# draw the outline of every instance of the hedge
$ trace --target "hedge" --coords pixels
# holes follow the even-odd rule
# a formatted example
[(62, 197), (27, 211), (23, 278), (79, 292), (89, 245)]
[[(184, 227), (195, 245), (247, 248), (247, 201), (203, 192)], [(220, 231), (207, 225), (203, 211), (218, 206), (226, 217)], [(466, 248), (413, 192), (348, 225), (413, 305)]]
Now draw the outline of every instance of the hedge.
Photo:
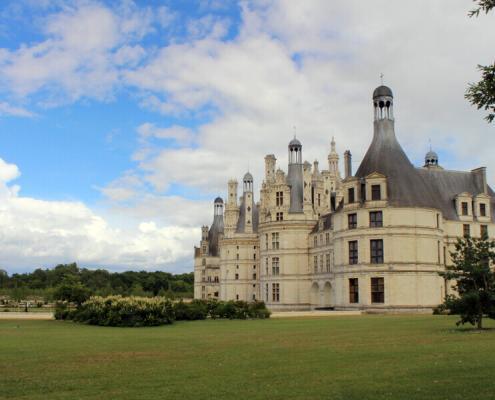
[(114, 296), (104, 297), (94, 296), (74, 309), (69, 309), (66, 303), (59, 303), (55, 313), (55, 319), (69, 320), (94, 325), (131, 327), (167, 325), (174, 321), (201, 320), (208, 318), (217, 319), (217, 318), (236, 319), (258, 318), (260, 319), (269, 318), (270, 312), (263, 302), (226, 301), (208, 300), (194, 300), (189, 303), (181, 301), (174, 303), (167, 299), (160, 297), (149, 298), (145, 297), (130, 297)]

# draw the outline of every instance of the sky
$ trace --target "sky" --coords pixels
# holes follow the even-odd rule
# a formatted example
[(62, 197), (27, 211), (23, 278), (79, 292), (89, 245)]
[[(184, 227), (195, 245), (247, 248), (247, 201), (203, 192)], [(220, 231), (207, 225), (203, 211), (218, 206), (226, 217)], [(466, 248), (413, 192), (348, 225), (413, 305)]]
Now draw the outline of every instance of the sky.
[(81, 266), (114, 270), (161, 270), (179, 273), (193, 271), (193, 246), (199, 243), (201, 225), (212, 224), (214, 197), (225, 196), (228, 178), (240, 179), (249, 168), (258, 189), (263, 177), (264, 155), (274, 153), (282, 170), (287, 166), (287, 145), (296, 130), (305, 161), (320, 160), (320, 168), (324, 168), (333, 135), (340, 154), (350, 148), (356, 170), (372, 138), (372, 90), (380, 84), (380, 74), (393, 91), (396, 135), (413, 163), (420, 167), (430, 146), (439, 154), (440, 164), (447, 169), (467, 170), (486, 165), (490, 184), (495, 186), (495, 162), (493, 141), (495, 126), (483, 120), (484, 115), (463, 99), (468, 83), (480, 79), (476, 65), (494, 62), (495, 15), (467, 18), (474, 2), (467, 0), (381, 0), (231, 1), (209, 0), (108, 0), (3, 0), (0, 4), (0, 267), (13, 274), (75, 261)]

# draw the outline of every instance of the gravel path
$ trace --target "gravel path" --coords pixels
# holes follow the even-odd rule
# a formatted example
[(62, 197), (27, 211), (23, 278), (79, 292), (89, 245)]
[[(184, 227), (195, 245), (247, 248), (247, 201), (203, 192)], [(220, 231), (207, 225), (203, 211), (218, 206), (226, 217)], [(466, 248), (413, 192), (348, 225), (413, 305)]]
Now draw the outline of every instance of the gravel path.
[(19, 319), (28, 320), (50, 320), (54, 319), (53, 313), (49, 312), (0, 312), (0, 320), (21, 320)]

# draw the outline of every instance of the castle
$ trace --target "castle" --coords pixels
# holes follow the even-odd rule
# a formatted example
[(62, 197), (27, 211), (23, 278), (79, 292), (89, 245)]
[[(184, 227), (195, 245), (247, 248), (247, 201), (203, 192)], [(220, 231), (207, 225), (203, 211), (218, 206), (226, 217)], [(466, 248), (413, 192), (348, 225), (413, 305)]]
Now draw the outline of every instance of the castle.
[(249, 172), (244, 175), (242, 196), (238, 199), (238, 182), (232, 179), (228, 183), (228, 196), (225, 202), (219, 197), (214, 200), (214, 220), (210, 228), (203, 226), (200, 246), (194, 252), (195, 298), (216, 298), (224, 300), (263, 300), (271, 310), (300, 310), (331, 308), (338, 310), (399, 311), (423, 312), (437, 306), (452, 288), (438, 273), (451, 263), (450, 254), (458, 237), (469, 235), (476, 237), (487, 235), (492, 239), (495, 234), (495, 194), (487, 184), (486, 169), (482, 167), (466, 172), (445, 170), (439, 165), (437, 154), (431, 151), (426, 155), (424, 167), (414, 168), (395, 137), (393, 108), (394, 104), (392, 90), (382, 85), (373, 91), (374, 129), (373, 140), (357, 171), (353, 175), (350, 150), (344, 153), (344, 177), (339, 172), (339, 159), (333, 138), (328, 159), (328, 170), (320, 171), (318, 162), (303, 162), (301, 142), (295, 138), (288, 144), (289, 162), (287, 174), (276, 166), (276, 158), (272, 154), (265, 156), (265, 176), (261, 187), (259, 201), (255, 201), (252, 176)]

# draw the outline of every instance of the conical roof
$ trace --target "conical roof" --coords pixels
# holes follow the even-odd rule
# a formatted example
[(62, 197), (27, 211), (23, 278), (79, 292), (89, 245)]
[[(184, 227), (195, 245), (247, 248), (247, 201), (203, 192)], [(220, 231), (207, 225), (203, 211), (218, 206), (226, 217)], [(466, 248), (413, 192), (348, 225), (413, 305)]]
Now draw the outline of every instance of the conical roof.
[(387, 185), (388, 201), (390, 205), (398, 206), (425, 207), (438, 208), (436, 200), (439, 196), (437, 189), (426, 181), (409, 160), (396, 138), (394, 130), (394, 121), (390, 120), (380, 120), (374, 122), (374, 138), (361, 164), (356, 173), (357, 177), (363, 178), (375, 172), (377, 172), (387, 177)]

